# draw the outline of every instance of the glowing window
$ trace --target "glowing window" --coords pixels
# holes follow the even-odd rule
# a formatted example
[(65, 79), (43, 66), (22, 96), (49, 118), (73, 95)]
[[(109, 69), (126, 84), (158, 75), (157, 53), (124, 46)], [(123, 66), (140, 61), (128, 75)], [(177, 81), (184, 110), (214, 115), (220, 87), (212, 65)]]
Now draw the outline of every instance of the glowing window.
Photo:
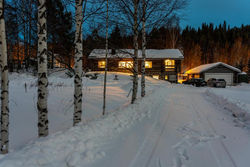
[(62, 65), (59, 60), (55, 59), (55, 66), (61, 68), (59, 67), (63, 67), (63, 63)]
[(195, 74), (194, 77), (195, 78), (200, 78), (200, 75), (199, 74)]
[(165, 80), (168, 80), (168, 75), (165, 75)]
[(169, 59), (165, 60), (165, 68), (175, 68), (175, 60), (172, 60)]
[(118, 67), (121, 68), (133, 68), (133, 62), (131, 61), (119, 61)]
[(158, 79), (159, 79), (159, 75), (153, 75), (153, 78)]
[(152, 68), (152, 61), (145, 61), (145, 68)]
[(98, 68), (105, 68), (105, 63), (106, 65), (105, 61), (98, 61)]

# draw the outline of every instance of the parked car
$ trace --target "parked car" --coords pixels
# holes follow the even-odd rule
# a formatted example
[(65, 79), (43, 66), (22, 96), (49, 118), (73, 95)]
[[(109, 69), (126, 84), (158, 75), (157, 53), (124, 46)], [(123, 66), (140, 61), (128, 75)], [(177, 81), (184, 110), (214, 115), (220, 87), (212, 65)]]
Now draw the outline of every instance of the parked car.
[(208, 78), (207, 85), (207, 86), (214, 87), (218, 87), (225, 88), (226, 86), (226, 81), (224, 79), (220, 79), (210, 78), (209, 80)]
[(202, 86), (206, 86), (206, 82), (201, 78), (192, 78), (188, 80), (183, 82), (183, 84), (187, 84), (192, 85), (198, 87)]
[(212, 87), (216, 87), (216, 79), (215, 78), (211, 78), (207, 80), (207, 86)]
[(216, 83), (216, 87), (226, 88), (224, 87), (226, 87), (226, 81), (223, 79), (217, 79)]

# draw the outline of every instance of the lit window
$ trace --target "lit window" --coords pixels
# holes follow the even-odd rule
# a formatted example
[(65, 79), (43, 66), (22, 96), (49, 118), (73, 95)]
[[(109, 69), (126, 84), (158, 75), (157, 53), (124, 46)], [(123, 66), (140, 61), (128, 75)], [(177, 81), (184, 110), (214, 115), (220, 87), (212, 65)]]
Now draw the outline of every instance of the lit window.
[(98, 68), (105, 68), (105, 63), (106, 65), (105, 61), (98, 61)]
[(152, 68), (152, 61), (145, 61), (145, 68)]
[(165, 68), (175, 68), (175, 60), (172, 60), (169, 59), (165, 60)]
[(55, 67), (60, 67), (58, 68), (63, 67), (61, 63), (60, 64), (60, 60), (59, 62), (56, 58), (55, 61)]
[(165, 80), (168, 80), (168, 75), (165, 75)]
[(200, 78), (200, 75), (199, 74), (195, 74), (194, 77), (195, 78)]
[(155, 79), (159, 79), (159, 75), (153, 75), (154, 80)]
[(133, 62), (131, 61), (119, 61), (118, 67), (121, 68), (133, 68)]

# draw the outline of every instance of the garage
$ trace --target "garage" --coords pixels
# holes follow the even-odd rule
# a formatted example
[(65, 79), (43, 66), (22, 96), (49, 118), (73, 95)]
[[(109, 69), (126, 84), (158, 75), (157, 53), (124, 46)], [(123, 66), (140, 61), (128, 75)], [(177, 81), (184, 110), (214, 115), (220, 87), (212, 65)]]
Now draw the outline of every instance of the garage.
[(233, 73), (205, 73), (205, 78), (204, 80), (206, 81), (211, 78), (220, 79), (224, 79), (226, 81), (227, 85), (233, 85)]
[(211, 78), (222, 79), (223, 79), (226, 81), (227, 85), (235, 85), (238, 81), (238, 75), (241, 71), (239, 69), (225, 63), (219, 62), (215, 62), (217, 63), (206, 64), (198, 66), (185, 72), (185, 74), (187, 74), (189, 79), (192, 78), (202, 78), (206, 81)]

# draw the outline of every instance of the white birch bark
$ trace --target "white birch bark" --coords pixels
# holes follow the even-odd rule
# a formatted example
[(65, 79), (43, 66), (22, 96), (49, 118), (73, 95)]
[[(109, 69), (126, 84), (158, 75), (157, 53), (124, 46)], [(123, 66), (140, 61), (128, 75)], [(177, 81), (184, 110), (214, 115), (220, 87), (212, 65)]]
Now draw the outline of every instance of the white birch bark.
[(101, 114), (105, 115), (106, 103), (106, 88), (107, 76), (108, 58), (107, 60), (108, 52), (108, 32), (109, 24), (108, 26), (109, 15), (108, 0), (107, 0), (106, 4), (107, 3), (106, 19), (106, 40), (105, 47), (106, 51), (104, 52), (106, 52), (105, 57), (105, 68), (104, 79), (104, 83), (103, 98), (103, 113)]
[(8, 76), (8, 72), (7, 57), (7, 53), (6, 34), (5, 28), (4, 11), (4, 0), (0, 0), (0, 45), (1, 53), (0, 51), (1, 57), (0, 56), (1, 76), (1, 153), (4, 154), (8, 153), (9, 141), (9, 132), (8, 134), (9, 128), (8, 129), (9, 124), (9, 106), (8, 83), (9, 85)]
[(133, 41), (134, 47), (133, 64), (133, 83), (132, 96), (131, 103), (133, 104), (135, 101), (137, 97), (138, 83), (138, 20), (137, 16), (138, 12), (138, 0), (133, 0), (134, 4), (134, 17), (133, 15), (134, 23), (133, 28), (134, 36)]
[(75, 3), (76, 12), (75, 16), (76, 22), (75, 42), (75, 48), (74, 67), (75, 74), (74, 83), (74, 113), (73, 124), (74, 126), (80, 122), (81, 122), (82, 108), (82, 23), (83, 15), (82, 10), (83, 4), (83, 0), (75, 0), (76, 5)]
[(39, 137), (44, 137), (48, 135), (48, 111), (47, 106), (48, 88), (47, 67), (47, 31), (46, 10), (46, 0), (38, 0), (38, 56), (37, 54), (38, 62), (38, 99), (37, 103), (38, 115), (38, 133)]
[(142, 56), (141, 71), (141, 97), (144, 97), (145, 95), (145, 69), (146, 53), (146, 36), (145, 23), (146, 5), (145, 0), (142, 1), (143, 9), (142, 24)]

